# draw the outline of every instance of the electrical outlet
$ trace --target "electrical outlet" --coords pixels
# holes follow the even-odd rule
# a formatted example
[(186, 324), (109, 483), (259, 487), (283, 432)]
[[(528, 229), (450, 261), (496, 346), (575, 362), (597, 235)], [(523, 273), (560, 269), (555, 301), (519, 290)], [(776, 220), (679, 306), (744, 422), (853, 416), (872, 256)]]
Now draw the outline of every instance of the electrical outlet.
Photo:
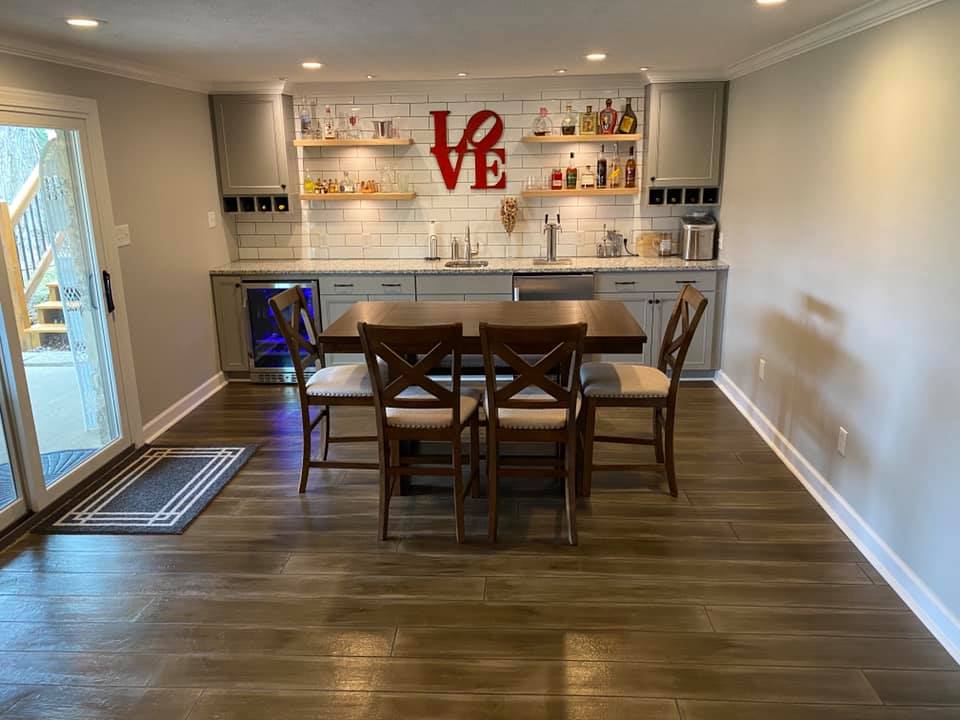
[(208, 228), (212, 229), (217, 226), (217, 215), (215, 211), (208, 211), (207, 216)]
[(118, 248), (131, 245), (130, 226), (127, 224), (115, 226), (115, 242)]
[(841, 426), (839, 430), (837, 446), (837, 450), (840, 455), (846, 457), (846, 448), (848, 436), (848, 431)]
[(761, 381), (765, 381), (766, 364), (766, 360), (762, 357), (759, 361), (758, 372), (759, 378)]

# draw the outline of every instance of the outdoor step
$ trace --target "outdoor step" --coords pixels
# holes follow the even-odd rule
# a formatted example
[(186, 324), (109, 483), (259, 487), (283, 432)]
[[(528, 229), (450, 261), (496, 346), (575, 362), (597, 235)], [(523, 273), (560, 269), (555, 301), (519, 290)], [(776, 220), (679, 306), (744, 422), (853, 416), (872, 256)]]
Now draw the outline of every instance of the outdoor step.
[(61, 323), (35, 323), (25, 331), (28, 333), (37, 334), (66, 334), (67, 330), (66, 325)]
[(58, 300), (49, 300), (49, 301), (38, 303), (35, 307), (39, 310), (63, 310), (63, 305), (62, 301)]
[(52, 300), (57, 300), (61, 299), (59, 281), (54, 281), (46, 284), (48, 290), (49, 298)]

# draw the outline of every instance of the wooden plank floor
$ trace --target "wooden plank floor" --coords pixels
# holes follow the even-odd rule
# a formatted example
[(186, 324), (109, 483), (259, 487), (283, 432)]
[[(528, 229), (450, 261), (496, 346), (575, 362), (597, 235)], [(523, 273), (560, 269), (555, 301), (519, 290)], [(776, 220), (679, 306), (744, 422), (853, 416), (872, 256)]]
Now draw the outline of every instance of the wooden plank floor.
[[(300, 445), (296, 399), (292, 388), (231, 385), (163, 436), (161, 443), (260, 443), (259, 452), (182, 537), (29, 535), (0, 555), (0, 714), (5, 719), (134, 718), (141, 720), (463, 719), (836, 720), (943, 720), (960, 717), (960, 670), (718, 391), (711, 387), (683, 387), (678, 436), (680, 498), (671, 499), (656, 474), (597, 476), (593, 498), (580, 502), (580, 546), (566, 546), (560, 492), (541, 480), (504, 488), (500, 544), (486, 544), (485, 500), (467, 499), (469, 544), (454, 544), (451, 493), (442, 487), (424, 488), (392, 502), (390, 542), (376, 542), (377, 493), (374, 472), (315, 472), (305, 497), (296, 493)], [(619, 412), (600, 417), (603, 432), (649, 423), (640, 413)], [(370, 413), (342, 410), (334, 420), (342, 430), (370, 426)], [(354, 457), (372, 456), (372, 446), (348, 449)]]

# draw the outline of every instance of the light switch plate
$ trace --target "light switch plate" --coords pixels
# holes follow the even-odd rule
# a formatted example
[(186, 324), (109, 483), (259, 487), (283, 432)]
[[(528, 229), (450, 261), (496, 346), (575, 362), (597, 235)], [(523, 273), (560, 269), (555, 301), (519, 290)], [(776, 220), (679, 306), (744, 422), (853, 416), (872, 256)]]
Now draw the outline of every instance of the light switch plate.
[(212, 229), (217, 226), (217, 215), (215, 211), (208, 211), (207, 216), (208, 228)]
[(123, 247), (131, 245), (131, 241), (130, 228), (128, 224), (115, 226), (115, 242), (118, 247)]
[(846, 457), (846, 450), (848, 435), (848, 431), (841, 426), (839, 430), (838, 437), (837, 452), (842, 456)]

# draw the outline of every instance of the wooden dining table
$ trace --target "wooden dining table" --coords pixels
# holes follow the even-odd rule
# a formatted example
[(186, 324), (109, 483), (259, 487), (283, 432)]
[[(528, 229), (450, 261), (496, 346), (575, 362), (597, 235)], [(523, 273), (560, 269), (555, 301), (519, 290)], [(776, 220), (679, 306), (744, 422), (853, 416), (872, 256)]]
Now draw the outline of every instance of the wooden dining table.
[(463, 328), (465, 354), (481, 354), (479, 327), (481, 323), (534, 327), (585, 322), (587, 326), (585, 353), (640, 354), (647, 340), (646, 334), (622, 302), (599, 300), (558, 300), (554, 301), (442, 302), (358, 302), (325, 329), (318, 339), (325, 352), (362, 352), (357, 323), (399, 326), (422, 326), (460, 322)]

